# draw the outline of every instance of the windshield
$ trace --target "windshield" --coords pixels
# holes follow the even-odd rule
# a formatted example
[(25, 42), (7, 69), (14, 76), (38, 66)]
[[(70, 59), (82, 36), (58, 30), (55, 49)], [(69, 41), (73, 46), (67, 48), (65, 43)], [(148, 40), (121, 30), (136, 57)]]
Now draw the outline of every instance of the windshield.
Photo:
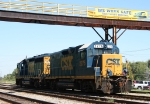
[(107, 54), (111, 54), (112, 52), (112, 50), (108, 49), (110, 50), (106, 49), (108, 50), (100, 49), (95, 49), (95, 55)]

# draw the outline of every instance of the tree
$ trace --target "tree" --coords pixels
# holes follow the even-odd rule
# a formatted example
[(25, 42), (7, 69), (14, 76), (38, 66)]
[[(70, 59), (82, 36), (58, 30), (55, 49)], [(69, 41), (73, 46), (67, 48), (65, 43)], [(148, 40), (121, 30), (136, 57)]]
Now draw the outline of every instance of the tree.
[(15, 81), (15, 76), (17, 71), (17, 67), (15, 70), (14, 68), (14, 71), (10, 74), (5, 75), (3, 79), (3, 80), (10, 81)]
[(145, 75), (147, 64), (147, 62), (134, 62), (130, 64), (130, 65), (132, 69), (132, 71), (134, 75), (134, 79), (137, 80), (145, 80)]
[(150, 60), (148, 60), (147, 64), (148, 62), (148, 68), (150, 68)]

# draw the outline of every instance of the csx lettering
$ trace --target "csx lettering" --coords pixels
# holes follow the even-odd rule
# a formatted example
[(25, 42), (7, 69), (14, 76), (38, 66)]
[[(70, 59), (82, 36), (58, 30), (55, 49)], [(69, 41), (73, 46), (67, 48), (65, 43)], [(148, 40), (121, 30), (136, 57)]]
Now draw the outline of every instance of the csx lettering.
[(117, 58), (111, 59), (113, 58), (108, 58), (106, 61), (107, 64), (109, 65), (113, 64), (116, 65), (120, 65), (120, 59), (115, 59)]
[(69, 56), (61, 58), (61, 66), (62, 70), (72, 70), (73, 69), (72, 62), (73, 56)]

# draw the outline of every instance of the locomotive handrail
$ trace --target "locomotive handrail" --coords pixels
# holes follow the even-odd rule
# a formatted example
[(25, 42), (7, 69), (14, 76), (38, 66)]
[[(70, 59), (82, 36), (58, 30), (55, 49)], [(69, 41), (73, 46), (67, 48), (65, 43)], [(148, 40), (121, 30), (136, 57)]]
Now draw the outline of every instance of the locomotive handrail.
[[(125, 16), (125, 17), (118, 16), (119, 14), (116, 16), (110, 16), (112, 15), (108, 13), (110, 12), (107, 12), (108, 14), (104, 13), (107, 15), (99, 14), (102, 12), (96, 11), (98, 8), (102, 8), (104, 7), (90, 6), (84, 6), (69, 4), (61, 4), (50, 2), (39, 2), (35, 0), (1, 0), (0, 3), (0, 10), (16, 11), (23, 12), (39, 13), (48, 14), (59, 15), (76, 16), (84, 17), (97, 18), (113, 19), (117, 19), (134, 20), (138, 20), (149, 21), (150, 19), (150, 11), (144, 10), (144, 11), (146, 14), (139, 14), (141, 18), (140, 19), (135, 16), (136, 17), (129, 17)], [(130, 9), (107, 8), (113, 11), (114, 10), (124, 10), (126, 11)], [(129, 10), (134, 12), (135, 11), (139, 13), (143, 12), (143, 11), (143, 10), (137, 11), (139, 10)], [(106, 7), (105, 9), (107, 9)]]

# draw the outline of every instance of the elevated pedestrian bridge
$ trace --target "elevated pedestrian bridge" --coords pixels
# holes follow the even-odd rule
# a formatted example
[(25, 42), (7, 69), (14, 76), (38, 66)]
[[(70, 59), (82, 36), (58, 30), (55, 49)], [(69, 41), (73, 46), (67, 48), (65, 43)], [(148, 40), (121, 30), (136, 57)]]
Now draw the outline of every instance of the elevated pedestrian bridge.
[[(91, 27), (97, 32), (94, 28), (95, 27), (100, 27), (104, 29), (105, 33), (105, 40), (112, 40), (116, 45), (116, 41), (123, 33), (118, 36), (119, 37), (116, 36), (119, 30), (122, 29), (146, 30), (150, 30), (150, 11), (146, 10), (131, 10), (127, 9), (111, 8), (106, 8), (94, 6), (84, 6), (68, 4), (60, 4), (48, 2), (40, 2), (32, 0), (5, 0), (1, 0), (0, 3), (0, 20), (3, 21), (20, 22), (29, 23), (48, 24), (59, 25), (78, 26)], [(109, 29), (113, 29), (113, 36), (109, 35), (108, 30)]]

